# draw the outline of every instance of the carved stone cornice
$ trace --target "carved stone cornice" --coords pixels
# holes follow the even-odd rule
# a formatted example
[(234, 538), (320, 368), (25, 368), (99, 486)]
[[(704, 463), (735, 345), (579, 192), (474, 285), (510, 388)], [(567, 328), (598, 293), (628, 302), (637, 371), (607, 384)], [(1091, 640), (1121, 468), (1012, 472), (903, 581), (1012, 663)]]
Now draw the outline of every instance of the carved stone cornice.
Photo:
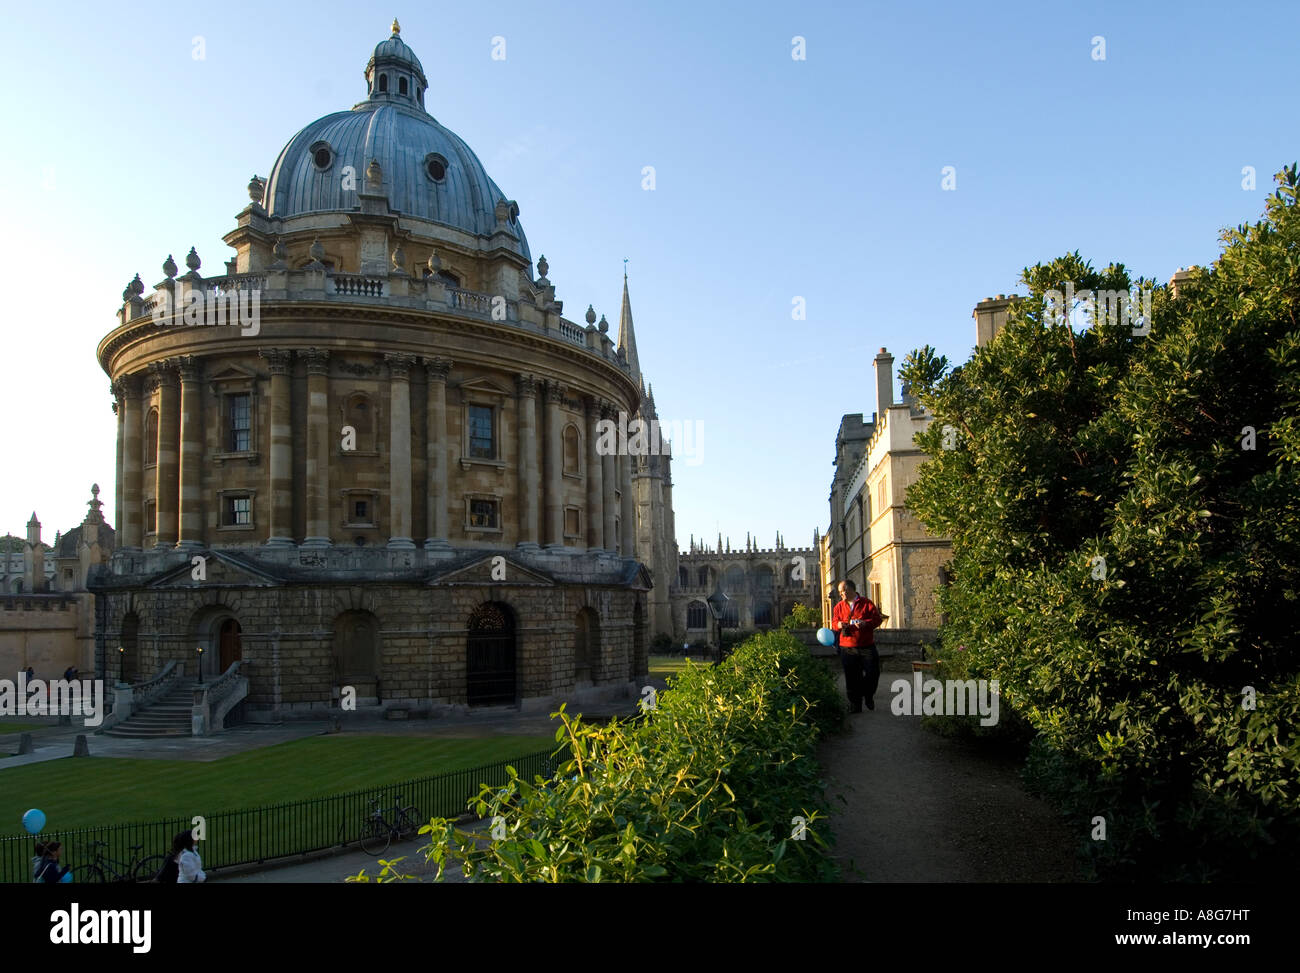
[(547, 380), (545, 397), (548, 405), (562, 406), (565, 401), (567, 390), (565, 386), (554, 380)]
[(454, 364), (451, 360), (440, 357), (424, 358), (425, 367), (428, 377), (431, 381), (437, 381), (445, 383), (450, 371)]
[(409, 381), (410, 370), (417, 362), (416, 355), (397, 353), (395, 354), (384, 354), (384, 360), (392, 379), (404, 381)]
[(517, 374), (515, 377), (517, 393), (520, 398), (534, 398), (538, 390), (538, 383), (535, 377), (530, 374)]
[(340, 362), (337, 367), (342, 371), (359, 377), (363, 377), (369, 375), (378, 375), (383, 370), (379, 364), (369, 365), (352, 362)]
[(330, 352), (326, 350), (313, 347), (299, 353), (306, 358), (307, 375), (328, 375)]
[(290, 370), (292, 355), (291, 351), (283, 349), (268, 349), (260, 350), (261, 357), (267, 361), (269, 370), (272, 375), (288, 375)]

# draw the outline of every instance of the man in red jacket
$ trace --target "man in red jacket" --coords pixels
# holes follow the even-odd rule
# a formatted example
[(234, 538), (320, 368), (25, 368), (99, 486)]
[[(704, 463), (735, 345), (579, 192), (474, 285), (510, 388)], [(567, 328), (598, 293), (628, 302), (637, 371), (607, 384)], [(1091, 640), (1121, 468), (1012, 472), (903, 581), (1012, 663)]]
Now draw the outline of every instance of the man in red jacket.
[(868, 709), (874, 710), (874, 696), (878, 687), (880, 670), (878, 653), (874, 645), (874, 629), (883, 624), (884, 616), (870, 600), (858, 595), (854, 581), (846, 580), (839, 583), (838, 590), (842, 600), (833, 607), (831, 630), (836, 633), (851, 712), (860, 714), (864, 698)]

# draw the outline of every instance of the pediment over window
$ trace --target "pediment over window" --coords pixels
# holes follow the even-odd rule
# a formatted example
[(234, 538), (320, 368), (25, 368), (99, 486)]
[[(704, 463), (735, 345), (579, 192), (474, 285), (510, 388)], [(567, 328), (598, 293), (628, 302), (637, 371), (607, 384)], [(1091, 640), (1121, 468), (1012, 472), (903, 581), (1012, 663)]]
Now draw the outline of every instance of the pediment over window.
[(432, 580), (430, 584), (435, 586), (450, 585), (491, 585), (495, 586), (532, 585), (554, 586), (556, 582), (549, 576), (534, 569), (526, 567), (503, 555), (486, 555), (470, 564), (455, 568)]

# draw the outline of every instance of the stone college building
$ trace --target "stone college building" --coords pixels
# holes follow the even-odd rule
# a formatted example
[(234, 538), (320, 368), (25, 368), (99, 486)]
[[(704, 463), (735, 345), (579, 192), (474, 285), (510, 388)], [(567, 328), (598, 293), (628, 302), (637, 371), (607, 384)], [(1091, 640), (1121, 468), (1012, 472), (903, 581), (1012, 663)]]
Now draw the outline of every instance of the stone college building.
[(396, 22), (365, 65), (366, 100), (308, 124), (288, 141), (265, 179), (251, 179), (248, 204), (224, 239), (236, 251), (222, 275), (207, 277), (193, 248), (180, 269), (170, 256), (150, 293), (138, 275), (126, 287), (117, 325), (98, 346), (99, 361), (110, 377), (117, 418), (117, 536), (112, 558), (89, 579), (97, 600), (97, 668), (185, 683), (201, 671), (205, 685), (242, 701), (232, 718), (280, 719), (338, 706), (343, 687), (352, 687), (359, 707), (431, 712), (494, 704), (542, 710), (561, 701), (624, 697), (646, 671), (650, 639), (673, 628), (667, 590), (676, 573), (669, 456), (602, 455), (595, 432), (601, 419), (656, 418), (640, 369), (625, 277), (617, 344), (589, 305), (582, 325), (564, 317), (544, 256), (534, 264), (515, 203), (495, 185), (470, 147), (426, 111), (427, 77)]

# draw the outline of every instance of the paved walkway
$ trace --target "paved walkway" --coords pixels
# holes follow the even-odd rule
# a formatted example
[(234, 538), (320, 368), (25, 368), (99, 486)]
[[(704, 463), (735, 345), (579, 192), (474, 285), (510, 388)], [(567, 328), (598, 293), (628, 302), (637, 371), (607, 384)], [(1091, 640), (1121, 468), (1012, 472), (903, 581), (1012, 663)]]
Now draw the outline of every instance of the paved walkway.
[(895, 716), (890, 710), (890, 681), (908, 673), (884, 672), (875, 698), (876, 710), (850, 715), (851, 732), (824, 741), (819, 756), (825, 771), (836, 857), (841, 863), (843, 880), (861, 882), (1074, 882), (1074, 851), (1080, 837), (1069, 833), (1052, 807), (1027, 793), (1019, 779), (1019, 760), (993, 755), (976, 744), (947, 739), (921, 727), (919, 717)]

